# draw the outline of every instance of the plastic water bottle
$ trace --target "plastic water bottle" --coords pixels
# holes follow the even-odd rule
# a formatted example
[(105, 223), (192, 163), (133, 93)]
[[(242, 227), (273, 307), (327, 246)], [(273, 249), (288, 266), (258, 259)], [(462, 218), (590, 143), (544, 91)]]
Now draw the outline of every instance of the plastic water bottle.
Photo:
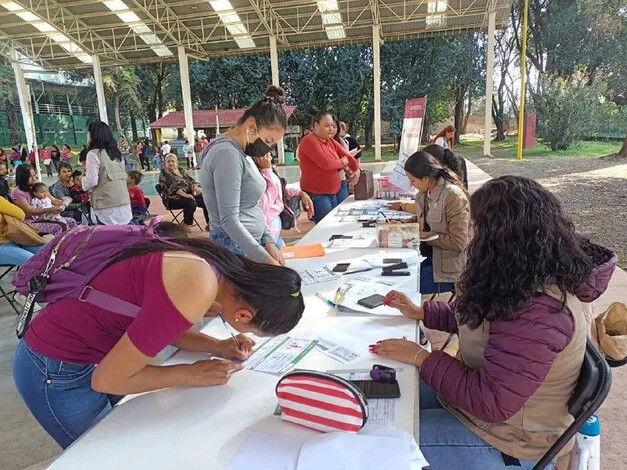
[(571, 456), (569, 470), (600, 470), (600, 422), (597, 415), (592, 415), (580, 429), (576, 436), (575, 443)]

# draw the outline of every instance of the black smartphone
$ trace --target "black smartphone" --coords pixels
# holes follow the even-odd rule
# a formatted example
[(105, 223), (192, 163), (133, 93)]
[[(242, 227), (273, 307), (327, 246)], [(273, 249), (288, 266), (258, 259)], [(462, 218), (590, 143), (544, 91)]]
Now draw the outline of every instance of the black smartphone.
[(368, 399), (400, 398), (400, 388), (398, 382), (390, 383), (383, 383), (372, 380), (356, 380), (351, 382), (361, 390)]
[(338, 272), (342, 273), (347, 271), (347, 270), (350, 265), (350, 263), (339, 263), (331, 270), (334, 272)]
[(403, 261), (402, 259), (398, 258), (385, 258), (382, 260), (383, 264), (395, 264), (402, 263)]
[(367, 297), (358, 300), (358, 304), (371, 309), (378, 307), (383, 305), (384, 296), (378, 294), (374, 294)]
[(329, 241), (332, 241), (338, 239), (352, 239), (353, 237), (354, 236), (345, 235), (341, 235), (335, 234), (337, 235), (332, 235), (329, 239)]

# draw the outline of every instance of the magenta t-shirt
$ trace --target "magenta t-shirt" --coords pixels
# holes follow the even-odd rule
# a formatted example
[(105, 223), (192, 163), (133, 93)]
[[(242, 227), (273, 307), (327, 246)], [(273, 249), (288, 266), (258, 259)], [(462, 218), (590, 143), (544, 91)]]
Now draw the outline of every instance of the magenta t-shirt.
[(107, 268), (94, 278), (90, 284), (95, 288), (141, 307), (136, 319), (111, 312), (72, 298), (63, 299), (47, 306), (32, 322), (25, 336), (26, 343), (35, 351), (56, 360), (85, 364), (98, 364), (126, 332), (132, 342), (143, 354), (152, 357), (159, 353), (164, 347), (174, 342), (193, 325), (173, 305), (164, 287), (162, 277), (162, 265), (163, 253), (152, 253), (121, 261)]

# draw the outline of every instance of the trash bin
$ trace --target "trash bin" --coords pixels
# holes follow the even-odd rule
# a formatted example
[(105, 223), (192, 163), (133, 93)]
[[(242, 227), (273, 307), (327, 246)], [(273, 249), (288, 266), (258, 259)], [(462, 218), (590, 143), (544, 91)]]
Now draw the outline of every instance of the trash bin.
[(295, 153), (291, 151), (285, 151), (284, 153), (285, 161), (285, 165), (294, 165), (295, 161)]

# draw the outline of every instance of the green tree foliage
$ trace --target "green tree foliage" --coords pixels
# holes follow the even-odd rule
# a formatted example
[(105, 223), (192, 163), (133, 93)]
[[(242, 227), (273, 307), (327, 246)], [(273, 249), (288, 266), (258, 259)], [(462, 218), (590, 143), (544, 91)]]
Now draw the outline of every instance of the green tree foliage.
[(0, 64), (0, 107), (4, 107), (7, 115), (9, 130), (9, 138), (11, 142), (17, 142), (20, 137), (18, 131), (18, 125), (16, 117), (19, 112), (19, 103), (13, 70), (10, 65)]

